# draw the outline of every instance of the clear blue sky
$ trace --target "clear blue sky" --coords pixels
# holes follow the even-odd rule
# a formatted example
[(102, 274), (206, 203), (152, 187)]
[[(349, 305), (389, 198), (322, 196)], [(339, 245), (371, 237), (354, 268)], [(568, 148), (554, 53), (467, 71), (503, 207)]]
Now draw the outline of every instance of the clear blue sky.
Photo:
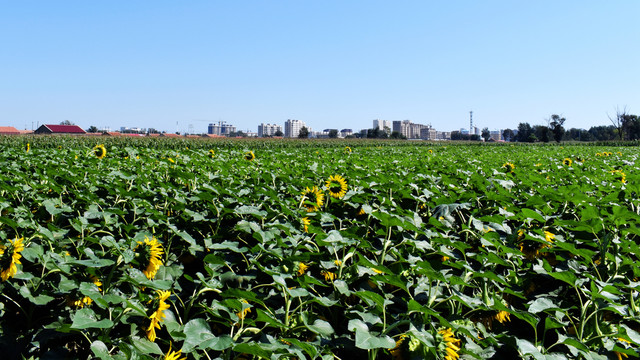
[(373, 119), (399, 120), (408, 119), (447, 131), (469, 126), (469, 110), (474, 111), (474, 122), (481, 128), (515, 128), (519, 122), (542, 125), (553, 112), (567, 117), (566, 128), (610, 124), (607, 115), (615, 115), (616, 106), (640, 115), (640, 1), (421, 1), (307, 1), (303, 0), (235, 1), (194, 0), (184, 1), (0, 1), (0, 125), (31, 129), (32, 124), (57, 123), (67, 119), (83, 127), (150, 127), (170, 131), (188, 131), (190, 123), (196, 132), (205, 132), (208, 122), (223, 120), (245, 130), (255, 131), (261, 122), (283, 124), (287, 118), (303, 120), (315, 130), (371, 127)]

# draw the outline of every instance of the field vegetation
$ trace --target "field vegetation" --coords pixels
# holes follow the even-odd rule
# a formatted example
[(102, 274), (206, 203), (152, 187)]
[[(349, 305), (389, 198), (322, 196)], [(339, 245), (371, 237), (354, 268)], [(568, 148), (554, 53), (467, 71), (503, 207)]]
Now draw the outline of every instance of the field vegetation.
[(618, 359), (638, 357), (640, 338), (639, 160), (637, 147), (603, 146), (462, 145), (384, 141), (180, 140), (106, 138), (19, 137), (2, 139), (0, 195), (0, 353), (8, 358), (193, 359)]

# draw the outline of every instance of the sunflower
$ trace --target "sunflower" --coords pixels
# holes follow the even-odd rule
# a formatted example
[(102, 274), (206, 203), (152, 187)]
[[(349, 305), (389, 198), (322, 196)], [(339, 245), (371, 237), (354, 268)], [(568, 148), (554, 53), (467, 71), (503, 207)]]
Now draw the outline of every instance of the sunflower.
[(337, 276), (335, 273), (324, 270), (322, 272), (321, 270), (321, 275), (323, 275), (325, 279), (325, 281), (329, 282), (333, 282), (337, 277)]
[(614, 170), (610, 173), (614, 175), (614, 177), (622, 183), (626, 183), (626, 174), (620, 170)]
[(253, 151), (246, 151), (244, 155), (244, 159), (248, 161), (253, 161), (255, 158), (255, 153), (254, 155)]
[(30, 150), (30, 143), (26, 143), (25, 147), (25, 151), (28, 153)]
[(328, 190), (330, 196), (338, 199), (344, 197), (347, 191), (347, 183), (345, 179), (340, 175), (332, 175), (326, 182), (325, 186)]
[[(66, 302), (68, 306), (70, 306), (78, 308), (82, 308), (86, 305), (91, 305), (93, 301), (90, 297), (86, 296), (81, 299), (73, 299), (69, 297), (67, 297)], [(102, 282), (96, 277), (92, 275), (91, 274), (90, 279), (93, 283), (93, 284), (97, 286), (99, 292), (101, 292), (102, 291), (101, 286), (102, 286)]]
[(164, 253), (161, 245), (155, 237), (153, 237), (150, 239), (146, 236), (143, 242), (137, 242), (138, 244), (134, 250), (138, 249), (142, 244), (144, 248), (143, 251), (138, 255), (140, 260), (140, 264), (147, 264), (147, 265), (143, 272), (148, 279), (151, 280), (154, 278), (162, 263), (161, 255)]
[(302, 193), (302, 197), (301, 201), (302, 201), (308, 212), (316, 211), (322, 206), (324, 199), (324, 194), (319, 190), (317, 186), (315, 186), (310, 189), (308, 186)]
[(309, 266), (301, 262), (299, 263), (298, 264), (298, 268), (297, 272), (299, 276), (302, 276), (309, 267)]
[(147, 337), (151, 342), (155, 341), (156, 335), (155, 329), (160, 329), (160, 324), (166, 316), (163, 312), (171, 307), (165, 302), (168, 298), (170, 296), (170, 292), (168, 291), (157, 290), (158, 299), (158, 306), (156, 310), (149, 316), (150, 321), (150, 325), (146, 328)]
[(172, 351), (171, 348), (171, 343), (170, 346), (169, 351), (165, 355), (163, 359), (164, 360), (186, 360), (186, 357), (182, 357), (181, 350), (177, 351)]
[(459, 357), (458, 351), (460, 350), (460, 346), (461, 340), (454, 337), (454, 334), (451, 328), (441, 330), (437, 333), (442, 336), (442, 341), (439, 346), (438, 346), (440, 350), (444, 350), (444, 360), (457, 360)]
[(393, 360), (402, 360), (404, 359), (403, 354), (403, 344), (408, 337), (406, 334), (403, 334), (399, 336), (398, 340), (396, 340), (396, 344), (394, 348), (390, 349), (389, 350)]
[(555, 239), (555, 234), (552, 233), (548, 231), (544, 231), (545, 239), (547, 242), (552, 243), (553, 243), (553, 239)]
[(503, 324), (510, 321), (510, 313), (501, 310), (495, 315), (495, 319), (501, 323), (502, 324)]
[[(616, 351), (614, 351), (615, 355), (616, 355), (618, 360), (622, 360), (623, 357), (628, 359), (628, 355), (627, 354)], [(618, 341), (621, 343), (626, 347), (629, 343), (630, 344), (632, 343), (628, 340), (620, 337), (619, 336)]]
[(348, 146), (347, 145), (344, 149), (345, 153), (349, 153), (349, 155), (352, 151), (352, 149)]
[(16, 238), (13, 240), (9, 240), (10, 246), (8, 247), (0, 244), (0, 278), (2, 281), (6, 281), (10, 278), (15, 276), (17, 272), (17, 268), (16, 264), (22, 264), (19, 260), (22, 256), (18, 253), (24, 250), (24, 243), (23, 245), (24, 238)]
[(504, 170), (509, 173), (513, 173), (514, 169), (515, 169), (515, 165), (514, 164), (510, 162), (506, 162), (502, 167), (506, 169)]
[(572, 161), (573, 163), (572, 159), (569, 158), (565, 158), (563, 161), (563, 165), (568, 166), (572, 166)]
[[(244, 320), (247, 314), (251, 312), (251, 308), (250, 307), (246, 307), (246, 309), (242, 304), (243, 309), (241, 309), (241, 311), (235, 314), (239, 317), (240, 320)], [(248, 301), (242, 299), (241, 302), (242, 303), (248, 304)]]
[(304, 217), (302, 218), (302, 222), (303, 228), (305, 233), (308, 233), (308, 226), (311, 223), (308, 217)]
[(215, 151), (211, 149), (210, 149), (208, 153), (208, 155), (210, 158), (214, 158), (215, 156)]
[(99, 159), (103, 159), (106, 156), (107, 152), (107, 151), (104, 145), (102, 144), (98, 145), (96, 145), (93, 149), (94, 153)]

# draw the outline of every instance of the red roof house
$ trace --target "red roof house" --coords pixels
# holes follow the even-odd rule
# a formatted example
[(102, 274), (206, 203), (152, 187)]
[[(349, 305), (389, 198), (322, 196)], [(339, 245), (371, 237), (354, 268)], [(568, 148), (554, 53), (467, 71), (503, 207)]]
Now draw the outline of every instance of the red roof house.
[(15, 128), (16, 127), (6, 126), (0, 126), (0, 135), (19, 135), (20, 133), (20, 131)]
[(86, 133), (83, 129), (76, 125), (42, 125), (33, 132), (36, 134), (84, 134)]

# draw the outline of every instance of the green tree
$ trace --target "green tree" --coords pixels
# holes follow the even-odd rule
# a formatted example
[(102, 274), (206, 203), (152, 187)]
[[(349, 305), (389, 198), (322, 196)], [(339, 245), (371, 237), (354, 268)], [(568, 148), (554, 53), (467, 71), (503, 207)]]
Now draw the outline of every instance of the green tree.
[(491, 138), (491, 134), (488, 128), (486, 127), (484, 128), (483, 128), (481, 132), (481, 136), (484, 140), (486, 142), (490, 140)]
[(331, 138), (337, 138), (338, 136), (338, 130), (334, 129), (331, 129), (328, 134), (328, 137)]
[(63, 120), (65, 121), (60, 122), (60, 125), (75, 125), (74, 123), (68, 120)]
[(508, 128), (503, 130), (502, 136), (505, 141), (512, 141), (512, 138), (513, 140), (515, 136), (513, 130), (512, 130)]
[(278, 129), (274, 134), (274, 136), (282, 137), (284, 135), (282, 131)]
[(563, 125), (566, 120), (565, 118), (560, 116), (554, 113), (549, 120), (549, 129), (552, 133), (555, 141), (559, 144), (562, 140), (563, 136), (565, 132)]
[(308, 138), (309, 136), (309, 132), (306, 126), (303, 126), (300, 130), (298, 136), (298, 138)]
[(534, 142), (529, 140), (531, 140), (531, 136), (529, 135), (534, 135), (534, 139), (535, 138), (535, 134), (533, 134), (533, 131), (530, 124), (528, 123), (519, 123), (518, 127), (518, 131), (515, 140), (519, 142)]
[(90, 126), (86, 131), (89, 133), (96, 133), (98, 132), (98, 128), (95, 126)]

